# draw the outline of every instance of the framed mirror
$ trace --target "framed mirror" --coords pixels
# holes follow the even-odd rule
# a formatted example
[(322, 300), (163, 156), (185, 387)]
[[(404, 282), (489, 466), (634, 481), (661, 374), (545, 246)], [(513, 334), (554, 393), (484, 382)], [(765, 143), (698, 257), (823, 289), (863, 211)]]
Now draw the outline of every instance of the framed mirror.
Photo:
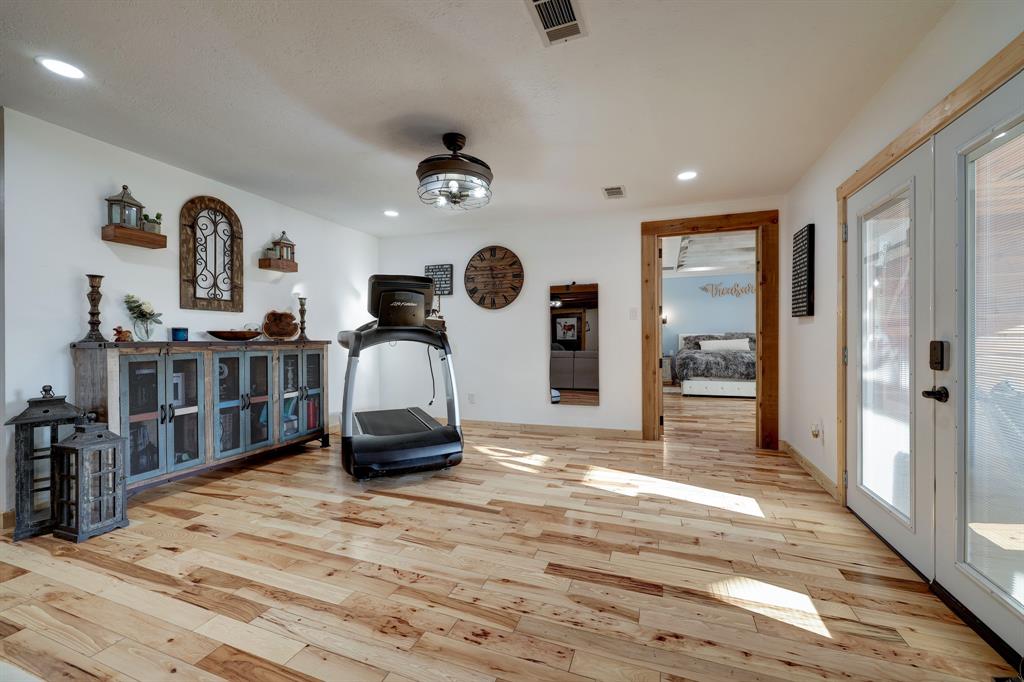
[(549, 372), (550, 400), (554, 404), (599, 406), (599, 296), (597, 284), (573, 284), (551, 286), (549, 299), (550, 313), (550, 367)]
[(225, 202), (210, 196), (199, 196), (183, 204), (180, 215), (180, 307), (184, 309), (215, 310), (229, 312), (243, 312), (243, 282), (242, 227), (238, 216)]

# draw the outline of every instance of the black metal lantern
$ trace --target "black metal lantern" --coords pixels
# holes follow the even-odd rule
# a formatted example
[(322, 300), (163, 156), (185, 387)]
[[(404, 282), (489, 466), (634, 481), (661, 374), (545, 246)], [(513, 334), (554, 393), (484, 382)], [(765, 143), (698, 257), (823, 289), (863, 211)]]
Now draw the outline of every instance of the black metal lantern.
[(108, 224), (138, 229), (142, 227), (141, 223), (144, 206), (132, 196), (127, 185), (123, 185), (121, 192), (106, 198), (108, 206)]
[(50, 533), (55, 523), (52, 476), (52, 447), (71, 430), (71, 425), (82, 416), (82, 410), (66, 401), (65, 396), (54, 396), (51, 385), (44, 385), (40, 397), (28, 399), (28, 408), (5, 423), (15, 426), (15, 527), (12, 538), (16, 541), (34, 536)]
[(90, 422), (76, 425), (74, 433), (55, 446), (53, 450), (56, 523), (52, 532), (55, 537), (76, 542), (80, 542), (114, 529), (127, 526), (124, 457), (127, 445), (126, 439), (108, 430), (105, 423)]

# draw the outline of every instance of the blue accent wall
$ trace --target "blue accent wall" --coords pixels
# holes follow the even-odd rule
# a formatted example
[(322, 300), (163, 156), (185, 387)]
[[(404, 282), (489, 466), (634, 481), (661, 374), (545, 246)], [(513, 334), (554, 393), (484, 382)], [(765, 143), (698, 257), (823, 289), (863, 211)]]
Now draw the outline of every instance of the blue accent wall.
[(662, 311), (668, 314), (668, 323), (663, 326), (663, 354), (674, 355), (678, 345), (678, 333), (754, 332), (756, 323), (756, 295), (752, 293), (739, 297), (728, 294), (716, 298), (700, 289), (707, 284), (717, 284), (729, 289), (735, 283), (741, 287), (755, 283), (755, 275), (751, 273), (706, 277), (675, 277), (663, 279)]

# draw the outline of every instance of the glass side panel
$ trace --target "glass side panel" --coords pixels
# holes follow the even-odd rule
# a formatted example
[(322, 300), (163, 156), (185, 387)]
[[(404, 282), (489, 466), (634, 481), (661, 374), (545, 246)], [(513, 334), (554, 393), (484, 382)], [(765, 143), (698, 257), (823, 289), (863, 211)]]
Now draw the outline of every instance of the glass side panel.
[(221, 356), (217, 358), (219, 390), (219, 402), (225, 402), (238, 400), (241, 392), (241, 386), (240, 371), (241, 367), (239, 358), (234, 356)]
[(296, 391), (300, 384), (300, 366), (298, 354), (283, 354), (280, 356), (282, 365), (282, 391), (286, 393)]
[(138, 361), (128, 363), (128, 408), (130, 416), (135, 416), (156, 413), (162, 401), (158, 389), (158, 363), (155, 359), (150, 361)]
[(248, 357), (249, 367), (249, 394), (254, 397), (269, 395), (269, 357), (262, 355), (254, 355)]
[(321, 363), (321, 357), (319, 353), (308, 353), (306, 356), (306, 387), (312, 389), (316, 389), (321, 387), (321, 373), (320, 369)]
[(51, 518), (51, 460), (50, 456), (51, 438), (51, 426), (33, 428), (33, 459), (31, 468), (32, 472), (31, 521), (35, 522)]
[(198, 390), (199, 360), (195, 358), (177, 359), (172, 361), (171, 388), (171, 403), (177, 408), (189, 407), (198, 405)]
[(286, 439), (299, 433), (300, 429), (299, 416), (300, 405), (302, 404), (297, 396), (282, 399), (282, 422), (281, 426), (282, 432), (282, 438)]
[(321, 404), (321, 394), (310, 394), (307, 399), (303, 403), (305, 413), (306, 425), (306, 430), (314, 430), (320, 428)]
[(159, 426), (157, 418), (129, 423), (129, 476), (135, 476), (157, 470), (160, 466), (158, 438)]
[(861, 352), (861, 435), (860, 484), (905, 518), (910, 519), (911, 501), (911, 337), (912, 322), (911, 198), (908, 193), (864, 217), (862, 229), (862, 255), (861, 292), (862, 299)]
[(966, 561), (1024, 609), (1024, 397), (1024, 133), (1020, 127), (998, 147), (986, 149), (968, 165), (968, 232), (966, 432), (964, 493), (966, 521), (964, 526)]
[(220, 431), (219, 452), (226, 452), (238, 449), (241, 445), (241, 416), (240, 407), (236, 405), (231, 407), (221, 408), (218, 411), (218, 415)]
[(199, 415), (197, 411), (189, 414), (179, 414), (175, 416), (173, 423), (174, 465), (180, 465), (196, 461), (200, 458), (199, 445)]

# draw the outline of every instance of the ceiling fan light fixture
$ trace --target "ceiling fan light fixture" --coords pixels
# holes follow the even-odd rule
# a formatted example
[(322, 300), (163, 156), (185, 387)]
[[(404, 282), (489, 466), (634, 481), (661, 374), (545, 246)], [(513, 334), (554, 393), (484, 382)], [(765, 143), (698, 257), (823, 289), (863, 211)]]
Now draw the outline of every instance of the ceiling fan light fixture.
[(487, 205), (491, 197), (491, 183), (494, 177), (490, 168), (484, 161), (461, 152), (466, 140), (465, 135), (449, 132), (442, 137), (445, 147), (452, 153), (432, 156), (419, 163), (417, 170), (417, 176), (419, 181), (418, 194), (422, 203), (453, 211), (477, 209)]

